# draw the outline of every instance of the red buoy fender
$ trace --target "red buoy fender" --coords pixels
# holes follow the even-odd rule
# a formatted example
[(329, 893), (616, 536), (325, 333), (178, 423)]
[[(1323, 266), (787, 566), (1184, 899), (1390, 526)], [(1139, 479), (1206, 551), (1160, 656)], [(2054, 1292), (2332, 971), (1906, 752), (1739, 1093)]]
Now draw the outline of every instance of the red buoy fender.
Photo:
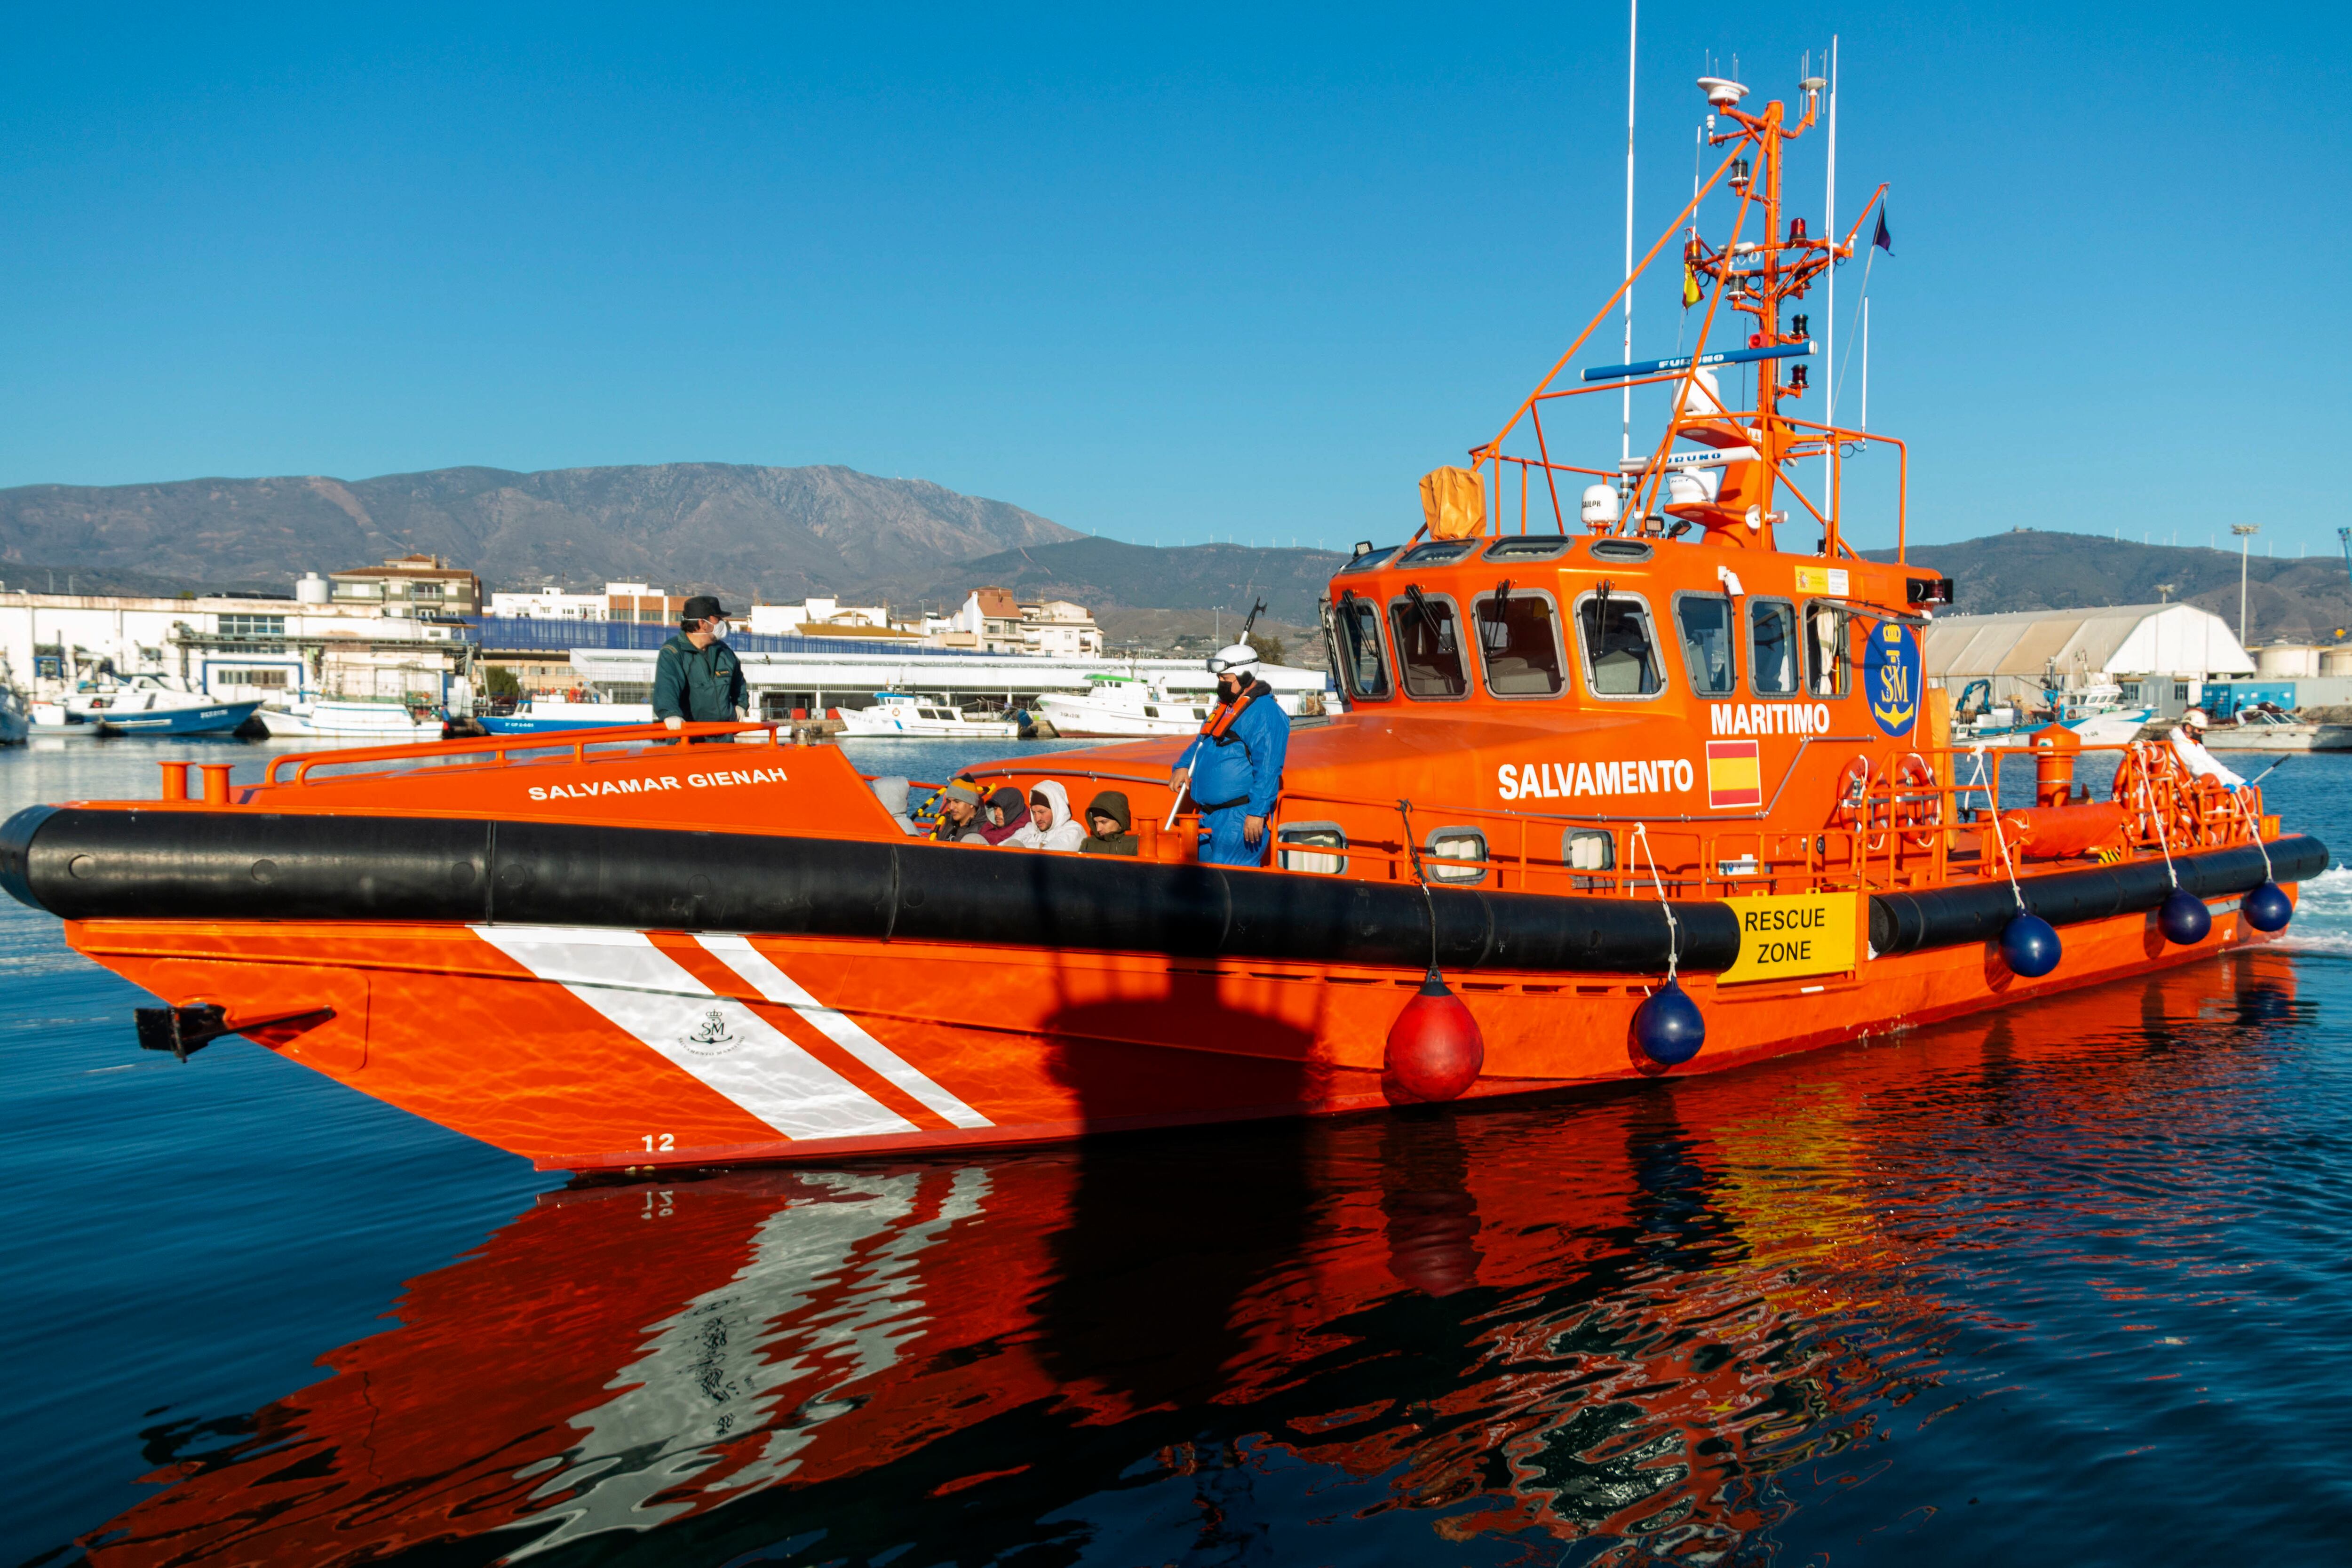
[(1382, 1088), (1391, 1103), (1443, 1101), (1457, 1098), (1475, 1083), (1483, 1067), (1483, 1037), (1468, 1007), (1448, 989), (1433, 966), (1416, 994), (1408, 1002), (1392, 1025), (1386, 1040)]

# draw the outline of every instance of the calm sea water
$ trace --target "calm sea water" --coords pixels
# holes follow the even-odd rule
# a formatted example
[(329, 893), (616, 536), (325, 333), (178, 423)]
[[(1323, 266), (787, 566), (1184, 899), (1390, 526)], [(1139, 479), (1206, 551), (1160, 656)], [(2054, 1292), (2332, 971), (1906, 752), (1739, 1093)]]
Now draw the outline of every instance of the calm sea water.
[[(240, 1041), (180, 1064), (134, 1048), (130, 1011), (147, 998), (66, 950), (54, 920), (0, 905), (0, 1170), (12, 1198), (0, 1253), (10, 1365), (0, 1385), (0, 1562), (145, 1563), (1491, 1563), (2342, 1561), (2352, 1526), (2352, 871), (2311, 883), (2289, 947), (1729, 1075), (1505, 1108), (1148, 1137), (992, 1158), (580, 1187), (373, 1102)], [(150, 743), (55, 742), (0, 754), (0, 812), (37, 800), (152, 793)], [(2352, 757), (2308, 757), (2270, 781), (2288, 823), (2352, 847)], [(903, 746), (863, 763), (937, 776), (955, 757)]]

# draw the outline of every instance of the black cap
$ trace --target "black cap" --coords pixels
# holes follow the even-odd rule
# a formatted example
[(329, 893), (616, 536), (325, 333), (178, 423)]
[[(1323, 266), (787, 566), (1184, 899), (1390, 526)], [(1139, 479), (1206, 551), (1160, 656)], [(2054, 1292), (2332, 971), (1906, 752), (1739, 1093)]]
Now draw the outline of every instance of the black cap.
[(682, 615), (682, 621), (687, 624), (697, 624), (711, 618), (729, 618), (719, 599), (709, 595), (698, 595), (687, 599)]

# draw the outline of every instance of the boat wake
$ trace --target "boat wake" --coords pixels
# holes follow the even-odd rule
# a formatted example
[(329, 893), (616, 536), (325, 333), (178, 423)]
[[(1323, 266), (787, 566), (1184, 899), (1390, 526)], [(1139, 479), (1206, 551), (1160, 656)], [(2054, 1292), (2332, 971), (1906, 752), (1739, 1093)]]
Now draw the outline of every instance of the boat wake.
[(2301, 883), (2295, 920), (2276, 945), (2291, 952), (2352, 957), (2352, 868), (2338, 864)]

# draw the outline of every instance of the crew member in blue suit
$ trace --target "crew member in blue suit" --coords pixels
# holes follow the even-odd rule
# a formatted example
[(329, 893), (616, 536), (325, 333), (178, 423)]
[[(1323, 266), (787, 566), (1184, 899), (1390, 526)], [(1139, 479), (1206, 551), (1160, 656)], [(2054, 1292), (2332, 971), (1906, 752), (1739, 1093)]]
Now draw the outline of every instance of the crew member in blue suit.
[(1269, 686), (1259, 676), (1259, 657), (1246, 641), (1221, 649), (1207, 661), (1207, 668), (1218, 677), (1218, 703), (1199, 735), (1179, 757), (1170, 783), (1181, 794), (1188, 785), (1200, 816), (1199, 862), (1255, 868), (1265, 863), (1267, 824), (1280, 792), (1290, 725)]

